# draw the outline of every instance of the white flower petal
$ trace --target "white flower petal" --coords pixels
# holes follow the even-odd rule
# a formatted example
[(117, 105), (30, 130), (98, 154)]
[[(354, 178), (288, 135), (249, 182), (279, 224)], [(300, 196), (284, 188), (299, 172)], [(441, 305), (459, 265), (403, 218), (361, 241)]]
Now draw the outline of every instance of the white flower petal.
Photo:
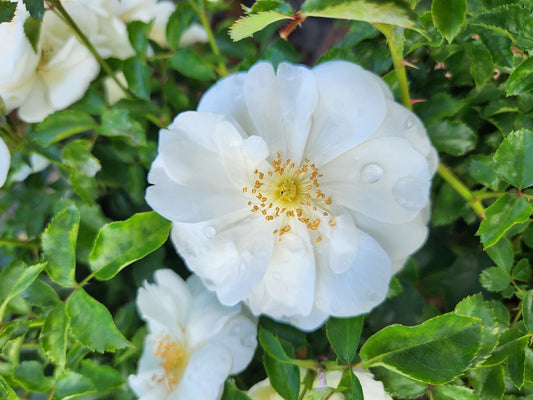
[(192, 25), (187, 28), (180, 38), (179, 47), (185, 47), (190, 46), (196, 43), (208, 43), (208, 36), (206, 31), (201, 25), (197, 23), (193, 23)]
[(329, 318), (329, 314), (319, 309), (315, 306), (308, 315), (303, 316), (301, 315), (289, 318), (282, 319), (283, 322), (287, 322), (295, 326), (301, 330), (310, 332), (315, 330), (321, 326)]
[(10, 154), (8, 149), (4, 141), (0, 138), (0, 187), (5, 183), (10, 165)]
[(313, 69), (318, 89), (319, 100), (313, 118), (312, 125), (305, 153), (306, 157), (319, 167), (358, 145), (368, 138), (381, 124), (385, 117), (386, 111), (385, 97), (382, 87), (377, 81), (373, 74), (352, 63), (341, 61), (330, 61), (319, 65)]
[(388, 289), (388, 285), (392, 274), (390, 258), (380, 245), (371, 237), (362, 231), (358, 231), (359, 243), (356, 260), (345, 273), (337, 274), (333, 273), (329, 268), (324, 268), (324, 263), (318, 262), (316, 285), (316, 298), (315, 303), (318, 308), (331, 315), (341, 317), (355, 316), (369, 311), (385, 299)]
[(387, 137), (368, 140), (319, 169), (324, 176), (322, 186), (325, 193), (332, 197), (334, 204), (343, 206), (381, 221), (395, 223), (407, 222), (413, 219), (427, 203), (429, 197), (430, 175), (426, 159), (412, 147), (406, 140), (395, 137)]
[(20, 107), (18, 110), (18, 115), (23, 121), (32, 123), (36, 122), (40, 122), (47, 116), (55, 111), (55, 110), (49, 99), (46, 86), (38, 75), (33, 83), (32, 89), (24, 103)]

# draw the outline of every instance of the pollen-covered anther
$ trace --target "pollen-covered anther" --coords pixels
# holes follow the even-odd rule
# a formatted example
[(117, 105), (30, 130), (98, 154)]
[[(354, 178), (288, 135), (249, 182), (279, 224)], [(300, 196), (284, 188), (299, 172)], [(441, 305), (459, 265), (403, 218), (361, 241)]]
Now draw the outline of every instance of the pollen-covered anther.
[(164, 371), (164, 376), (157, 380), (164, 383), (169, 393), (173, 391), (175, 386), (181, 378), (189, 361), (190, 356), (186, 351), (183, 346), (172, 340), (169, 335), (164, 335), (156, 338), (154, 342), (154, 355), (160, 359), (160, 365)]

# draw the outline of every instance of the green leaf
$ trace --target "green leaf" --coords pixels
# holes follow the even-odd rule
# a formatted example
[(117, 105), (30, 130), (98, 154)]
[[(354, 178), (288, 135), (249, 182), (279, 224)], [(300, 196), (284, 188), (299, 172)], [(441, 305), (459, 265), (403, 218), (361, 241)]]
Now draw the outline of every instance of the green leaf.
[(0, 321), (2, 320), (5, 310), (9, 301), (19, 294), (31, 285), (39, 275), (43, 271), (46, 266), (46, 263), (40, 263), (24, 268), (24, 269), (11, 288), (9, 292), (0, 306)]
[(26, 390), (34, 392), (47, 392), (53, 387), (50, 378), (44, 376), (43, 365), (37, 361), (24, 361), (15, 367), (13, 378)]
[(42, 22), (42, 19), (36, 17), (30, 16), (24, 22), (24, 30), (25, 34), (31, 45), (35, 53), (39, 52), (38, 51), (39, 40)]
[(524, 325), (529, 332), (533, 333), (533, 290), (529, 290), (523, 298), (522, 301), (522, 309)]
[(38, 144), (44, 147), (47, 147), (54, 143), (65, 139), (73, 135), (94, 129), (98, 126), (92, 117), (88, 114), (82, 111), (67, 110), (56, 112), (50, 115), (42, 122), (38, 124), (31, 136)]
[(532, 268), (530, 264), (528, 259), (524, 258), (516, 263), (512, 270), (511, 277), (515, 280), (526, 282), (531, 278), (532, 274)]
[(494, 167), (496, 172), (502, 179), (516, 187), (526, 188), (533, 185), (533, 131), (523, 129), (511, 133), (506, 137), (500, 145), (494, 156)]
[(51, 286), (39, 279), (36, 279), (22, 294), (25, 299), (32, 305), (43, 307), (53, 306), (57, 304), (60, 300), (58, 295), (55, 290), (51, 288)]
[(485, 249), (497, 243), (501, 238), (513, 225), (527, 221), (532, 211), (532, 207), (525, 198), (518, 198), (514, 195), (509, 193), (501, 197), (494, 203), (486, 209), (486, 217), (481, 223), (476, 235), (479, 235)]
[(169, 17), (166, 28), (166, 37), (169, 48), (176, 49), (180, 41), (181, 36), (197, 17), (196, 13), (188, 2), (177, 2), (175, 10)]
[(102, 393), (118, 387), (124, 383), (124, 379), (119, 371), (107, 365), (96, 365), (93, 361), (86, 359), (81, 362), (81, 374), (90, 379), (90, 380), (98, 392)]
[(18, 338), (24, 336), (28, 332), (29, 328), (29, 321), (13, 321), (11, 322), (3, 322), (0, 328), (0, 353), (5, 346), (12, 341)]
[(61, 367), (65, 366), (66, 360), (67, 338), (67, 332), (69, 325), (69, 318), (67, 312), (67, 308), (65, 303), (60, 303), (53, 309), (49, 313), (46, 317), (39, 339), (42, 348), (47, 357), (55, 364)]
[(437, 196), (433, 210), (432, 216), (433, 224), (436, 226), (440, 226), (449, 224), (455, 221), (461, 213), (461, 211), (465, 205), (465, 201), (448, 183), (443, 183)]
[(183, 48), (178, 50), (175, 54), (173, 54), (169, 60), (169, 66), (187, 77), (203, 81), (211, 80), (215, 79), (216, 75), (214, 69), (209, 64), (190, 48)]
[(301, 8), (305, 16), (346, 19), (351, 20), (365, 21), (371, 23), (381, 23), (408, 28), (414, 28), (413, 22), (416, 16), (407, 3), (402, 1), (394, 0), (307, 0)]
[(71, 396), (75, 396), (89, 393), (97, 391), (95, 387), (92, 383), (90, 379), (82, 375), (72, 371), (67, 371), (62, 375), (57, 378), (55, 386), (55, 396), (60, 399), (70, 398)]
[(62, 158), (64, 163), (71, 169), (69, 179), (76, 193), (89, 204), (93, 203), (98, 193), (94, 177), (101, 168), (99, 160), (92, 155), (91, 152), (93, 145), (90, 141), (84, 139), (80, 139), (69, 142), (63, 149)]
[(459, 399), (464, 400), (479, 400), (478, 395), (477, 397), (471, 389), (463, 386), (449, 385), (442, 386), (435, 386), (433, 392), (433, 400), (455, 400)]
[(246, 37), (252, 36), (256, 32), (260, 31), (267, 26), (275, 22), (290, 19), (292, 16), (273, 11), (268, 11), (266, 12), (261, 12), (243, 17), (236, 21), (231, 27), (229, 31), (229, 35), (234, 41), (238, 41)]
[(143, 58), (136, 56), (127, 59), (124, 62), (123, 70), (129, 89), (133, 91), (137, 97), (141, 99), (150, 100), (150, 83), (151, 69)]
[(140, 123), (131, 118), (127, 110), (116, 108), (113, 109), (109, 109), (104, 112), (102, 116), (102, 125), (98, 128), (98, 132), (102, 135), (110, 137), (119, 137), (125, 139), (130, 144), (134, 146), (146, 146), (146, 138), (144, 130)]
[(126, 221), (113, 222), (104, 226), (99, 232), (89, 257), (90, 266), (96, 277), (101, 280), (106, 280), (110, 279), (126, 266), (154, 251), (162, 245), (166, 240), (170, 231), (171, 223), (154, 212), (137, 213)]
[(25, 5), (31, 16), (40, 19), (42, 19), (44, 12), (44, 4), (43, 0), (22, 0)]
[(470, 176), (477, 182), (491, 189), (495, 190), (499, 190), (500, 180), (496, 174), (492, 165), (492, 157), (480, 155), (476, 155), (470, 158), (470, 162), (468, 168)]
[(456, 156), (460, 156), (471, 150), (475, 147), (477, 140), (476, 134), (465, 124), (459, 121), (445, 120), (429, 126), (428, 131), (430, 137), (433, 144), (440, 152), (444, 152)]
[(478, 368), (468, 371), (468, 376), (474, 389), (474, 392), (478, 395), (480, 399), (487, 400), (501, 400), (505, 391), (504, 370), (501, 364), (493, 367)]
[(291, 13), (292, 9), (291, 6), (282, 0), (257, 0), (250, 9), (249, 14), (253, 14), (261, 12), (270, 11), (275, 11), (287, 14)]
[(263, 356), (263, 363), (272, 387), (286, 400), (297, 400), (300, 386), (300, 374), (298, 366), (279, 361), (265, 352)]
[(237, 388), (233, 380), (229, 379), (225, 381), (224, 390), (223, 394), (220, 400), (251, 400), (251, 398), (245, 393)]
[(482, 325), (480, 319), (452, 314), (445, 314), (429, 320), (420, 325), (412, 327), (397, 325), (388, 326), (369, 338), (360, 351), (360, 355), (364, 368), (379, 365), (392, 369), (413, 379), (428, 383), (437, 384), (447, 383), (458, 376), (469, 366), (476, 356), (481, 346)]
[(337, 389), (345, 396), (346, 400), (364, 400), (361, 384), (359, 380), (350, 367), (344, 369), (340, 380)]
[(0, 23), (9, 22), (13, 19), (16, 10), (17, 4), (16, 2), (15, 2), (4, 1), (0, 2)]
[(472, 61), (470, 68), (470, 72), (474, 78), (475, 84), (477, 88), (483, 87), (492, 77), (494, 73), (494, 63), (490, 52), (481, 41), (474, 41), (467, 49)]
[(326, 324), (326, 330), (328, 339), (339, 359), (349, 364), (354, 358), (356, 354), (364, 321), (364, 316), (357, 316), (359, 317), (345, 318), (339, 318), (331, 317)]
[(1, 375), (0, 376), (0, 399), (3, 400), (19, 400), (19, 398), (15, 391), (11, 388)]
[[(280, 362), (290, 362), (293, 358), (293, 354), (292, 356), (288, 355), (280, 339), (272, 333), (260, 326), (258, 333), (258, 340), (265, 353), (269, 354), (273, 358)], [(290, 344), (284, 341), (286, 346)], [(291, 352), (294, 353), (294, 350)]]
[(513, 265), (514, 255), (511, 243), (508, 239), (502, 238), (494, 245), (490, 247), (486, 250), (487, 253), (496, 264), (501, 267), (508, 272), (510, 272)]
[(118, 330), (113, 321), (112, 317), (107, 308), (86, 293), (82, 288), (77, 288), (67, 301), (67, 309), (71, 322), (71, 331), (80, 343), (92, 350), (100, 352), (111, 351), (131, 345)]
[(516, 95), (528, 92), (533, 90), (533, 58), (527, 58), (512, 72), (508, 79), (506, 83), (506, 93), (508, 96), (512, 95)]
[(80, 219), (79, 211), (72, 205), (55, 215), (43, 233), (41, 242), (44, 258), (49, 262), (46, 270), (51, 279), (55, 282), (63, 286), (70, 287), (75, 285), (75, 274), (76, 258), (75, 251)]
[(482, 286), (486, 289), (490, 291), (501, 291), (505, 289), (509, 286), (510, 282), (510, 276), (509, 272), (499, 267), (491, 267), (484, 270), (480, 275), (480, 282)]
[(466, 0), (433, 0), (431, 8), (433, 22), (438, 31), (451, 43), (454, 37), (458, 34), (465, 19), (466, 13)]
[(377, 380), (381, 381), (387, 389), (387, 393), (388, 393), (395, 398), (410, 399), (421, 397), (426, 392), (428, 385), (424, 383), (414, 380), (406, 376), (399, 374), (394, 371), (379, 366), (372, 369), (372, 370)]
[(147, 23), (137, 20), (135, 20), (128, 23), (127, 27), (128, 37), (131, 44), (137, 54), (145, 54), (148, 46), (148, 37), (153, 25), (152, 23)]

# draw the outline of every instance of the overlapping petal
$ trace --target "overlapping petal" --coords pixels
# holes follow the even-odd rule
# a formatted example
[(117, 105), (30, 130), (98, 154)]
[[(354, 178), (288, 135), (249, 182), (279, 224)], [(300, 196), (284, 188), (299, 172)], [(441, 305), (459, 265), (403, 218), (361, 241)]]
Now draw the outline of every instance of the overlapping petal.
[(2, 139), (0, 137), (0, 187), (5, 183), (10, 164), (10, 154), (8, 149), (6, 145)]

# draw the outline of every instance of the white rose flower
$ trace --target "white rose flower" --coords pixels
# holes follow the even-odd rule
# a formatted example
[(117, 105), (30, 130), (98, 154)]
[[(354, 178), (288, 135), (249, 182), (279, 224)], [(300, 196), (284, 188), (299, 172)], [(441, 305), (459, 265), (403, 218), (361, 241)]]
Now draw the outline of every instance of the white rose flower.
[[(353, 368), (352, 370), (359, 380), (362, 388), (363, 394), (365, 400), (392, 400), (392, 397), (387, 394), (384, 389), (383, 383), (374, 379), (371, 373), (360, 368)], [(268, 378), (251, 387), (247, 393), (252, 400), (283, 400), (271, 385)], [(342, 376), (342, 371), (326, 371), (324, 375), (328, 386), (336, 389)], [(327, 399), (329, 400), (345, 398), (341, 393), (334, 393)], [(313, 388), (317, 388), (321, 386), (318, 377), (313, 383)], [(304, 399), (309, 399), (309, 391)]]
[(232, 305), (244, 299), (256, 315), (264, 313), (307, 330), (315, 329), (330, 316), (347, 317), (365, 313), (384, 300), (391, 276), (425, 240), (427, 232), (429, 189), (437, 164), (437, 156), (419, 119), (411, 112), (394, 101), (391, 92), (379, 77), (350, 62), (330, 61), (313, 68), (282, 63), (275, 72), (271, 64), (259, 62), (246, 73), (233, 74), (220, 81), (204, 94), (197, 111), (179, 114), (169, 128), (160, 132), (159, 151), (150, 171), (146, 200), (159, 214), (173, 222), (172, 240), (190, 269), (200, 276), (208, 288), (215, 291), (223, 304)]
[(149, 333), (146, 338), (142, 355), (139, 362), (137, 375), (129, 375), (129, 385), (140, 399), (177, 400), (187, 400), (191, 399), (214, 400), (219, 399), (223, 391), (224, 382), (228, 375), (238, 373), (245, 369), (252, 358), (256, 345), (256, 321), (243, 310), (240, 304), (232, 307), (222, 306), (214, 294), (206, 289), (196, 276), (192, 276), (185, 282), (171, 270), (158, 270), (155, 274), (155, 284), (146, 284), (138, 290), (137, 304), (139, 312), (148, 325)]
[(0, 188), (5, 183), (10, 164), (10, 154), (8, 149), (6, 145), (2, 139), (0, 137)]

